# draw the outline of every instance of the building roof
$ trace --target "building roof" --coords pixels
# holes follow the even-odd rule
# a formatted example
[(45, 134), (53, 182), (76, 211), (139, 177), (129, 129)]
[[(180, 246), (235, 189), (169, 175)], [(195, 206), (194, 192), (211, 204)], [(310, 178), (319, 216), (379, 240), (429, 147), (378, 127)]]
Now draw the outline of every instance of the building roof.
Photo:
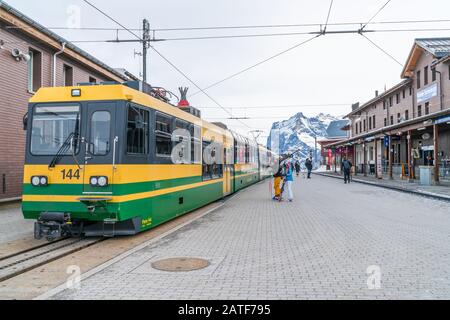
[(113, 68), (107, 65), (85, 51), (81, 49), (72, 43), (60, 36), (50, 30), (12, 7), (4, 2), (5, 1), (0, 1), (0, 7), (12, 15), (39, 31), (58, 42), (59, 44), (66, 43), (66, 48), (70, 49), (74, 51), (83, 57), (87, 59), (121, 79), (126, 81), (130, 78), (124, 73), (120, 72)]
[(327, 139), (342, 138), (346, 138), (347, 136), (347, 131), (343, 130), (341, 130), (351, 122), (348, 120), (335, 120), (330, 123), (326, 131), (327, 133)]
[(416, 38), (415, 43), (438, 58), (441, 58), (450, 54), (450, 38), (423, 38), (421, 39), (417, 39)]
[(353, 110), (347, 115), (344, 117), (349, 117), (354, 114), (357, 113), (362, 110), (373, 104), (383, 100), (388, 96), (397, 90), (402, 88), (410, 84), (411, 80), (412, 79), (406, 79), (377, 96)]
[(416, 38), (401, 75), (403, 79), (404, 78), (411, 77), (418, 61), (424, 52), (427, 52), (431, 54), (437, 59), (441, 59), (450, 56), (450, 38), (421, 38), (417, 39)]

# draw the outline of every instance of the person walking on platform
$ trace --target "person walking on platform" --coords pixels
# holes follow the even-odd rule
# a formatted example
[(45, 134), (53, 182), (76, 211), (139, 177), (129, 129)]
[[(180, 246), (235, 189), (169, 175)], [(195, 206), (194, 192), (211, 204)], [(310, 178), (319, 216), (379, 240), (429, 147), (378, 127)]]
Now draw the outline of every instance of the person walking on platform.
[(348, 181), (349, 184), (351, 180), (350, 179), (351, 169), (353, 165), (345, 156), (344, 159), (342, 162), (342, 166), (344, 173), (344, 182), (346, 185)]
[(305, 166), (307, 169), (307, 179), (311, 179), (311, 172), (313, 167), (311, 158), (309, 157), (308, 157), (305, 162)]
[(300, 173), (301, 165), (300, 167), (300, 163), (298, 160), (295, 162), (295, 166), (296, 176), (298, 177)]

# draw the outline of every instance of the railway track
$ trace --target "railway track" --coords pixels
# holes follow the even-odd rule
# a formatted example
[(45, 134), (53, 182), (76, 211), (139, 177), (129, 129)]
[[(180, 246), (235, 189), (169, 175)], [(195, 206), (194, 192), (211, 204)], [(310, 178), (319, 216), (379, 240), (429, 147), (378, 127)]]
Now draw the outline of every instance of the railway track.
[(105, 240), (104, 238), (67, 238), (32, 248), (22, 251), (0, 258), (0, 282), (17, 276), (28, 271), (81, 250), (88, 247)]

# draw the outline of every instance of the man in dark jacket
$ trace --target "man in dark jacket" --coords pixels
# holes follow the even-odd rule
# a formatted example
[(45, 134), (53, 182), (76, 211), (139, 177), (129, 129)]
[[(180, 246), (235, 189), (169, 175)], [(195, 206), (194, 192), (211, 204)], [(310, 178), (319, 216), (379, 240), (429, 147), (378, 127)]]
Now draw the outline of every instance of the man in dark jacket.
[(297, 177), (299, 176), (300, 170), (301, 169), (300, 162), (297, 160), (295, 163), (295, 169)]
[(313, 165), (312, 167), (312, 162), (311, 158), (307, 158), (305, 162), (305, 167), (306, 167), (308, 172), (307, 177), (307, 179), (311, 179), (311, 173), (312, 169)]
[(344, 173), (344, 179), (345, 185), (347, 182), (350, 183), (350, 175), (352, 166), (353, 166), (351, 162), (345, 157), (344, 158), (342, 162), (342, 166)]

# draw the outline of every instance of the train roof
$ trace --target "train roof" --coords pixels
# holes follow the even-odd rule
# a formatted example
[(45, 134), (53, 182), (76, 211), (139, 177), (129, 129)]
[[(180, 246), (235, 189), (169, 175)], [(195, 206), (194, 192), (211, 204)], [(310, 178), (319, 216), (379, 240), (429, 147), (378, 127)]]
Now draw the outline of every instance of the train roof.
[[(228, 140), (233, 138), (244, 143), (249, 143), (254, 146), (265, 149), (275, 154), (264, 146), (257, 143), (256, 140), (249, 138), (218, 125), (207, 121), (188, 113), (173, 105), (153, 97), (143, 92), (134, 89), (124, 84), (114, 83), (110, 84), (88, 85), (90, 84), (67, 87), (44, 87), (39, 89), (34, 96), (30, 99), (30, 103), (58, 103), (96, 101), (128, 101), (157, 110), (164, 113), (189, 122), (220, 134), (226, 136)], [(71, 91), (75, 89), (80, 89), (80, 96), (73, 96)]]

